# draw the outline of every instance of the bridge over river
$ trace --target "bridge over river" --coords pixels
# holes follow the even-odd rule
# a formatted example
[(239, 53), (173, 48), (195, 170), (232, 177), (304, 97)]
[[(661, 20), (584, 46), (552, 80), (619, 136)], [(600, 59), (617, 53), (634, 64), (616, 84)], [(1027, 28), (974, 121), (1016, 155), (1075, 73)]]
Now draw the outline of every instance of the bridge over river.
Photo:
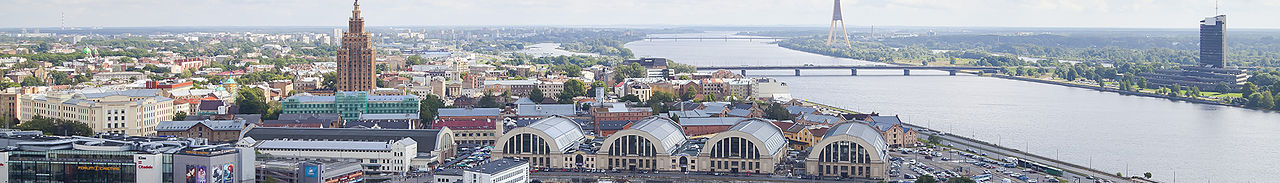
[(992, 73), (997, 72), (1001, 69), (997, 67), (969, 66), (880, 66), (858, 65), (805, 65), (801, 66), (699, 66), (696, 70), (740, 70), (740, 74), (745, 76), (747, 70), (794, 70), (796, 76), (800, 76), (801, 70), (826, 70), (849, 69), (851, 72), (851, 76), (858, 76), (858, 70), (903, 70), (903, 75), (910, 75), (910, 70), (934, 70), (949, 71), (951, 75), (955, 75), (959, 71), (978, 71)]

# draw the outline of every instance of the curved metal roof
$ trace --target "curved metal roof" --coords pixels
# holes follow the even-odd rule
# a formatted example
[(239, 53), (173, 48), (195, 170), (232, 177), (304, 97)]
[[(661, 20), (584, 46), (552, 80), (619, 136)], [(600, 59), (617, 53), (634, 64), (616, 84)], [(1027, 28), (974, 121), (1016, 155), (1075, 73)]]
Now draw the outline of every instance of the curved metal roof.
[(779, 152), (783, 151), (787, 144), (787, 140), (784, 136), (780, 128), (767, 120), (756, 118), (751, 118), (740, 121), (729, 129), (731, 131), (740, 131), (751, 135), (764, 143), (763, 145), (768, 151), (769, 155), (774, 155)]
[(688, 140), (682, 128), (675, 122), (668, 118), (660, 117), (648, 117), (633, 125), (630, 129), (633, 129), (645, 132), (657, 138), (661, 141), (661, 143), (668, 154), (674, 154), (675, 151)]
[(537, 121), (525, 127), (528, 127), (540, 131), (551, 137), (550, 141), (553, 141), (561, 151), (565, 151), (566, 149), (573, 148), (575, 143), (585, 138), (585, 134), (577, 123), (570, 119), (560, 116), (553, 116)]
[(843, 123), (831, 128), (823, 137), (823, 139), (827, 139), (830, 137), (841, 135), (847, 135), (862, 139), (875, 148), (875, 150), (880, 151), (880, 158), (884, 160), (886, 153), (883, 152), (888, 149), (887, 144), (879, 132), (867, 124), (859, 122), (846, 122), (848, 123)]

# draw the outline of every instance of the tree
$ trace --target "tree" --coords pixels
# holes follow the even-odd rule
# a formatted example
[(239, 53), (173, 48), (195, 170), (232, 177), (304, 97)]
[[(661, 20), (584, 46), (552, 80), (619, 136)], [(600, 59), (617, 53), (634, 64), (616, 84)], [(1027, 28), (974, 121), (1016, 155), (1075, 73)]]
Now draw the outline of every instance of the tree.
[(1200, 88), (1197, 87), (1199, 86), (1192, 86), (1188, 92), (1187, 95), (1188, 97), (1197, 98), (1202, 96), (1202, 94)]
[(1259, 93), (1254, 93), (1247, 97), (1248, 102), (1246, 105), (1246, 107), (1254, 109), (1269, 109), (1274, 108), (1275, 103), (1274, 96), (1271, 95), (1270, 91), (1264, 91)]
[(620, 81), (627, 78), (641, 78), (646, 77), (647, 73), (647, 69), (638, 63), (633, 63), (630, 65), (621, 65), (616, 67), (615, 75), (616, 81)]
[(180, 111), (174, 115), (173, 120), (174, 121), (181, 121), (185, 119), (187, 115), (186, 112), (182, 111)]
[(1181, 97), (1183, 93), (1182, 87), (1178, 84), (1174, 84), (1170, 91), (1169, 96), (1174, 97)]
[(927, 139), (930, 143), (936, 144), (940, 144), (942, 142), (942, 138), (938, 136), (934, 135), (929, 135)]
[(336, 72), (330, 72), (326, 73), (322, 73), (322, 84), (324, 88), (335, 89), (337, 78)]
[(680, 97), (681, 101), (689, 101), (695, 99), (698, 93), (698, 92), (695, 88), (689, 87), (691, 88), (685, 88), (681, 90)]
[(267, 113), (262, 115), (262, 119), (269, 120), (277, 120), (279, 116), (282, 112), (282, 103), (278, 101), (271, 101), (267, 103), (268, 107), (268, 111)]
[(501, 106), (502, 105), (498, 103), (496, 99), (496, 96), (494, 96), (490, 93), (487, 93), (483, 96), (482, 96), (477, 104), (481, 107), (484, 108), (497, 108)]
[(543, 100), (545, 100), (545, 96), (542, 90), (536, 87), (534, 87), (530, 93), (528, 97), (532, 102), (537, 103), (542, 103)]
[(913, 183), (937, 183), (937, 181), (933, 176), (929, 175), (922, 175)]
[(768, 107), (765, 110), (765, 118), (769, 119), (778, 120), (792, 120), (792, 116), (788, 110), (780, 104), (776, 103), (770, 103)]
[(424, 124), (420, 126), (429, 127), (438, 115), (438, 109), (445, 106), (443, 100), (437, 96), (432, 94), (427, 94), (420, 102), (420, 107), (419, 112), (420, 122)]
[(628, 94), (618, 99), (621, 101), (624, 102), (641, 102), (641, 99), (636, 95), (632, 94)]
[(270, 113), (270, 106), (266, 105), (266, 100), (261, 90), (256, 88), (248, 87), (244, 87), (239, 90), (238, 95), (235, 100), (236, 105), (239, 107), (239, 114), (261, 114), (266, 115)]
[(21, 81), (20, 86), (41, 86), (46, 85), (46, 82), (32, 76), (27, 76)]
[(409, 65), (417, 65), (424, 64), (425, 62), (425, 61), (421, 56), (417, 55), (413, 55), (406, 58), (406, 64)]
[(558, 103), (565, 104), (572, 103), (574, 97), (582, 96), (586, 96), (586, 88), (585, 84), (581, 81), (574, 79), (565, 82), (563, 90), (558, 97)]
[(4, 90), (8, 88), (17, 87), (21, 87), (21, 85), (17, 83), (4, 81), (0, 81), (0, 90)]
[(596, 89), (599, 88), (603, 89), (606, 93), (610, 91), (608, 85), (602, 81), (595, 81), (590, 84), (590, 86), (587, 91), (587, 96), (593, 97), (597, 97), (596, 94), (597, 93)]
[(1151, 172), (1145, 172), (1144, 175), (1145, 178), (1148, 179), (1152, 178), (1152, 176), (1153, 176)]
[(87, 124), (81, 122), (57, 119), (49, 118), (41, 116), (35, 116), (30, 120), (23, 122), (15, 127), (15, 128), (23, 130), (36, 130), (44, 132), (46, 134), (65, 136), (91, 136), (93, 132), (92, 128)]
[(1245, 97), (1251, 96), (1252, 94), (1256, 93), (1258, 89), (1257, 86), (1250, 82), (1247, 82), (1242, 88), (1242, 96)]

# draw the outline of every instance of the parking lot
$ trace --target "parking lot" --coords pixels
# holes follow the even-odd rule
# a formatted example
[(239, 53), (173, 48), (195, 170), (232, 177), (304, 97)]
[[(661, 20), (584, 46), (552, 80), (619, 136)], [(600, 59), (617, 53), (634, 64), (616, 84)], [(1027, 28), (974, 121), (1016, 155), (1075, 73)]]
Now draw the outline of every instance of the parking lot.
[[(940, 180), (955, 177), (968, 177), (980, 182), (1024, 182), (1028, 183), (1047, 182), (1065, 182), (1069, 181), (1092, 182), (1111, 182), (1106, 180), (1096, 179), (1089, 177), (1082, 180), (1072, 180), (1027, 168), (1018, 167), (1015, 159), (1008, 158), (967, 149), (951, 149), (935, 146), (927, 147), (905, 148), (890, 149), (890, 159), (890, 180), (909, 182), (913, 181), (922, 175), (930, 175)], [(1063, 175), (1073, 176), (1068, 173)]]

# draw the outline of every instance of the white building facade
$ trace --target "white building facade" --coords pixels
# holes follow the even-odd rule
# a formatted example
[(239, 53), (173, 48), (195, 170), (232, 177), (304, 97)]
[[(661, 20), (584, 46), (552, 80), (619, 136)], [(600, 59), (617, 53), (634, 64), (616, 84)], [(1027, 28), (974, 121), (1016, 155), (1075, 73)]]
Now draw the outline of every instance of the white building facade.
[(162, 96), (159, 89), (141, 89), (134, 90), (117, 91), (94, 93), (77, 93), (69, 91), (58, 91), (40, 94), (23, 95), (19, 120), (28, 121), (37, 116), (87, 123), (96, 133), (106, 132), (139, 136), (152, 136), (156, 134), (155, 127), (161, 121), (172, 120), (174, 114), (184, 109), (174, 104), (173, 99)]

